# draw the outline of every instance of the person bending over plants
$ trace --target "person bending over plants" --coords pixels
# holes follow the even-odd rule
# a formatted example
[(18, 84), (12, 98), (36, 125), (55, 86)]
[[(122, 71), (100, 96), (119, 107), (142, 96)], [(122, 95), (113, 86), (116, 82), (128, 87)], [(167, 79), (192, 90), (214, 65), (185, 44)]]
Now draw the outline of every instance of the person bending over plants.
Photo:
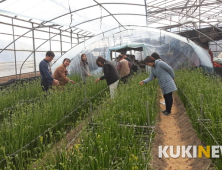
[(125, 84), (126, 83), (128, 78), (129, 78), (130, 74), (130, 70), (132, 66), (132, 65), (133, 64), (128, 61), (124, 59), (122, 54), (121, 53), (118, 57), (118, 60), (119, 62), (116, 68), (117, 70), (118, 72), (119, 70), (119, 74), (121, 78), (120, 81), (121, 81)]
[[(151, 54), (151, 58), (153, 58), (155, 60), (160, 60), (165, 61), (161, 58), (160, 58), (159, 54), (155, 52)], [(160, 102), (161, 104), (165, 105), (165, 100), (164, 100)], [(156, 78), (155, 76), (154, 79)], [(163, 98), (164, 98), (164, 97), (163, 96)]]
[(54, 86), (57, 88), (61, 87), (61, 89), (63, 89), (65, 85), (69, 82), (73, 83), (71, 84), (77, 84), (72, 80), (71, 80), (67, 77), (68, 73), (67, 69), (65, 68), (68, 67), (70, 64), (71, 60), (67, 58), (66, 57), (63, 61), (63, 64), (57, 67), (55, 71), (54, 70), (53, 78), (59, 80), (59, 84), (57, 84), (53, 83), (53, 87)]
[(162, 111), (163, 114), (167, 116), (168, 115), (171, 113), (171, 110), (173, 102), (172, 92), (178, 90), (174, 81), (175, 75), (173, 69), (165, 62), (161, 60), (154, 60), (154, 58), (147, 56), (144, 61), (146, 65), (147, 65), (152, 67), (150, 77), (140, 82), (139, 84), (142, 85), (151, 81), (156, 77), (162, 90), (162, 93), (164, 97), (166, 105), (166, 110)]
[(112, 100), (114, 97), (114, 92), (118, 85), (120, 77), (116, 69), (113, 64), (109, 61), (106, 60), (102, 57), (98, 57), (96, 61), (96, 65), (97, 63), (98, 67), (102, 67), (103, 68), (104, 76), (101, 77), (96, 79), (96, 83), (100, 81), (101, 80), (106, 79), (107, 83), (108, 87), (109, 86), (111, 98)]

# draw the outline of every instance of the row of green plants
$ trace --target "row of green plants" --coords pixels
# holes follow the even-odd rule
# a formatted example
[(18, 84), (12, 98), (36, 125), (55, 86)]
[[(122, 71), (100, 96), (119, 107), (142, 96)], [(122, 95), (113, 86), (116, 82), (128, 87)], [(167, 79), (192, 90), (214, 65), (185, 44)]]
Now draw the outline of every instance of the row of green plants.
[[(41, 84), (41, 78), (30, 81), (17, 82), (8, 86), (2, 90), (0, 91), (2, 98), (1, 97), (0, 115), (0, 121), (5, 118), (7, 118), (13, 114), (16, 110), (18, 106), (22, 106), (26, 105), (28, 108), (28, 105), (34, 103), (41, 98), (43, 99), (45, 95), (45, 92), (42, 91)], [(77, 75), (73, 75), (69, 76), (71, 79), (81, 83), (81, 77)]]
[[(212, 75), (205, 75), (201, 69), (197, 69), (195, 70), (181, 70), (176, 72), (176, 82), (179, 89), (178, 93), (181, 99), (185, 105), (187, 112), (192, 122), (193, 126), (197, 133), (200, 139), (207, 145), (217, 145), (214, 139), (220, 144), (222, 141), (222, 113), (221, 115), (222, 105), (221, 106), (222, 97), (221, 80)], [(216, 165), (218, 169), (222, 169), (222, 158), (212, 160)], [(209, 132), (210, 132), (213, 136), (212, 138)], [(200, 111), (202, 107), (202, 112)], [(207, 128), (209, 131), (208, 133)]]
[[(1, 100), (0, 105), (0, 120), (7, 117), (8, 116), (13, 113), (16, 108), (17, 105), (27, 105), (25, 104), (36, 102), (36, 100), (37, 100), (45, 95), (44, 91), (43, 93), (40, 83), (41, 85), (41, 79), (39, 78), (36, 79), (31, 81), (19, 81), (6, 87), (1, 90), (0, 91)], [(70, 78), (75, 81), (77, 82), (81, 82), (81, 77), (76, 75), (71, 75)]]
[[(139, 86), (139, 82), (148, 76), (145, 74), (134, 77), (127, 85), (119, 86), (114, 100), (105, 100), (98, 106), (94, 106), (92, 119), (83, 129), (79, 136), (73, 142), (71, 147), (61, 148), (55, 153), (53, 151), (51, 157), (42, 161), (38, 161), (38, 167), (29, 167), (29, 169), (79, 170), (84, 170), (89, 169), (93, 170), (108, 169), (136, 170), (149, 169), (150, 167), (149, 162), (151, 158), (150, 151), (150, 146), (151, 140), (154, 136), (152, 126), (155, 126), (155, 118), (159, 110), (158, 101), (158, 88), (156, 80), (143, 86)], [(150, 124), (148, 124), (148, 111), (149, 111)], [(148, 102), (148, 110), (147, 107), (146, 102)]]
[[(0, 126), (0, 169), (5, 169), (5, 167), (13, 169), (25, 169), (29, 163), (34, 161), (43, 155), (45, 150), (53, 145), (57, 141), (62, 138), (71, 127), (75, 126), (76, 122), (84, 117), (83, 113), (85, 113), (85, 108), (88, 108), (89, 102), (86, 101), (107, 87), (106, 82), (104, 81), (98, 84), (94, 83), (95, 79), (93, 77), (87, 80), (86, 84), (68, 84), (64, 90), (52, 90), (47, 93), (40, 91), (44, 95), (39, 95), (38, 99), (34, 102), (26, 104), (17, 104), (12, 114), (3, 119)], [(89, 101), (93, 103), (98, 102), (105, 95), (102, 93)], [(72, 111), (79, 106), (81, 106), (73, 112)]]
[(33, 98), (35, 98), (41, 95), (42, 90), (40, 84), (40, 78), (29, 82), (19, 82), (15, 84), (12, 84), (6, 88), (0, 90), (1, 101), (0, 104), (0, 112), (8, 110), (15, 105), (15, 104), (24, 102), (24, 100), (29, 100)]

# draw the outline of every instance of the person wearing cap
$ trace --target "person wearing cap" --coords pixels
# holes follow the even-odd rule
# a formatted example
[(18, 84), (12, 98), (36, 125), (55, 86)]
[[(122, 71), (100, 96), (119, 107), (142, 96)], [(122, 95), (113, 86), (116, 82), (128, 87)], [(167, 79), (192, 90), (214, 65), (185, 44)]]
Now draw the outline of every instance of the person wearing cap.
[(71, 81), (68, 77), (67, 78), (68, 72), (66, 68), (67, 67), (70, 65), (71, 60), (67, 58), (66, 57), (63, 61), (62, 65), (58, 66), (54, 72), (53, 77), (54, 78), (58, 80), (59, 80), (59, 85), (54, 83), (53, 84), (54, 87), (58, 89), (59, 88), (64, 89), (64, 86), (69, 82), (73, 84), (76, 84), (76, 81), (75, 83), (72, 79)]
[(175, 75), (173, 69), (165, 62), (161, 60), (154, 60), (152, 57), (148, 56), (147, 56), (144, 61), (146, 65), (147, 65), (152, 67), (150, 77), (140, 82), (140, 85), (142, 85), (151, 81), (156, 77), (162, 90), (162, 93), (164, 97), (166, 105), (166, 110), (162, 111), (164, 115), (168, 115), (171, 114), (171, 110), (173, 102), (173, 99), (172, 92), (177, 90), (177, 88), (174, 81)]
[(120, 75), (121, 79), (121, 82), (122, 80), (125, 84), (130, 73), (130, 70), (132, 66), (132, 63), (124, 59), (122, 54), (121, 53), (118, 57), (118, 60), (119, 62), (116, 68)]
[(96, 61), (96, 63), (98, 67), (102, 67), (103, 68), (104, 76), (101, 77), (96, 79), (96, 83), (100, 81), (101, 80), (102, 80), (106, 79), (107, 83), (108, 87), (109, 86), (111, 98), (112, 100), (114, 97), (115, 89), (117, 88), (119, 81), (120, 77), (116, 69), (112, 63), (113, 62), (108, 61), (102, 57), (98, 57)]
[(50, 63), (53, 59), (55, 56), (55, 55), (52, 51), (48, 51), (46, 54), (46, 56), (39, 64), (39, 69), (41, 76), (41, 86), (43, 90), (44, 91), (48, 92), (47, 91), (52, 88), (52, 83), (57, 84), (59, 84), (59, 81), (56, 79), (52, 77), (52, 75)]

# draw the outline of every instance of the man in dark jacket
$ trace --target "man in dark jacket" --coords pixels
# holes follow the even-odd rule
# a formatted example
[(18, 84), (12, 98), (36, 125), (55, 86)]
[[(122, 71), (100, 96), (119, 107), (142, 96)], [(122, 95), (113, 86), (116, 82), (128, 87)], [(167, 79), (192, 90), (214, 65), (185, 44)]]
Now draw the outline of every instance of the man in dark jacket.
[(59, 81), (53, 78), (52, 76), (51, 67), (49, 63), (50, 62), (52, 61), (55, 55), (52, 51), (48, 51), (46, 54), (46, 57), (41, 61), (39, 65), (39, 69), (41, 76), (41, 84), (43, 91), (48, 91), (52, 86), (53, 81), (55, 84), (59, 84)]
[(116, 69), (113, 64), (109, 61), (106, 60), (102, 57), (98, 57), (96, 61), (96, 63), (99, 67), (103, 67), (104, 76), (100, 77), (101, 78), (96, 79), (96, 83), (101, 80), (106, 79), (107, 83), (108, 87), (109, 86), (111, 98), (113, 99), (114, 97), (114, 92), (116, 88), (118, 85), (118, 84), (120, 77)]

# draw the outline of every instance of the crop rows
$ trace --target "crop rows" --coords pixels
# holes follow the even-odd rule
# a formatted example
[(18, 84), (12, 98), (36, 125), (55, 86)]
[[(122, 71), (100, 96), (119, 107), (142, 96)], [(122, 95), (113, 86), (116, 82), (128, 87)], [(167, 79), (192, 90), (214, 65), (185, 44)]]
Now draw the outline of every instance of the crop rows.
[[(0, 169), (4, 169), (6, 167), (13, 169), (25, 169), (27, 164), (41, 157), (46, 149), (51, 147), (53, 143), (59, 140), (71, 127), (75, 126), (76, 121), (81, 120), (83, 117), (89, 104), (84, 102), (98, 93), (106, 87), (106, 83), (102, 82), (98, 84), (94, 84), (94, 79), (89, 79), (86, 85), (80, 84), (72, 85), (74, 84), (68, 84), (64, 91), (52, 91), (51, 93), (47, 94), (41, 91), (37, 90), (36, 95), (38, 98), (35, 102), (19, 104), (19, 103), (13, 106), (13, 114), (9, 113), (5, 115), (1, 121), (0, 130)], [(90, 101), (96, 103), (104, 96), (106, 91), (103, 93)], [(31, 91), (39, 88), (40, 85), (34, 83)], [(17, 93), (23, 93), (24, 89), (22, 87), (17, 88)], [(83, 106), (71, 113), (76, 107), (81, 105)], [(9, 98), (13, 99), (13, 93), (9, 93)], [(24, 100), (29, 97), (24, 96)], [(27, 89), (30, 87), (26, 86), (24, 87)], [(35, 82), (39, 84), (39, 81)]]
[[(188, 114), (192, 122), (193, 126), (197, 133), (200, 139), (207, 145), (217, 145), (222, 143), (222, 117), (221, 113), (222, 107), (221, 103), (222, 99), (222, 95), (221, 84), (220, 80), (212, 76), (207, 76), (203, 74), (202, 70), (182, 70), (176, 72), (176, 83), (179, 88), (178, 93), (181, 99), (184, 103)], [(214, 160), (215, 164), (217, 165), (218, 169), (222, 169), (222, 159), (220, 158)], [(200, 111), (202, 107), (202, 112)]]
[[(155, 117), (159, 110), (158, 103), (158, 98), (157, 83), (155, 81), (143, 86), (139, 86), (138, 83), (148, 76), (146, 75), (141, 75), (134, 78), (126, 85), (121, 85), (118, 90), (114, 100), (106, 100), (99, 106), (93, 108), (93, 114), (95, 114), (90, 122), (84, 127), (82, 132), (79, 135), (72, 143), (72, 147), (63, 148), (57, 152), (57, 154), (52, 153), (52, 156), (46, 160), (38, 162), (39, 166), (30, 168), (31, 169), (47, 169), (68, 170), (72, 169), (77, 170), (93, 169), (91, 170), (106, 169), (118, 169), (133, 170), (148, 169), (149, 165), (149, 160), (151, 159), (150, 152), (150, 142), (153, 137), (153, 127), (155, 124)], [(150, 125), (148, 123), (148, 113), (149, 111)], [(148, 101), (148, 110), (146, 104)]]
[(24, 82), (23, 84), (19, 83), (18, 82), (16, 86), (12, 85), (10, 85), (10, 86), (1, 90), (0, 91), (1, 100), (0, 105), (0, 110), (1, 114), (3, 114), (2, 111), (7, 110), (7, 111), (13, 106), (17, 103), (20, 103), (24, 101), (25, 100), (27, 100), (38, 97), (39, 96), (43, 93), (41, 93), (42, 90), (40, 84), (40, 79), (37, 79), (31, 82)]

